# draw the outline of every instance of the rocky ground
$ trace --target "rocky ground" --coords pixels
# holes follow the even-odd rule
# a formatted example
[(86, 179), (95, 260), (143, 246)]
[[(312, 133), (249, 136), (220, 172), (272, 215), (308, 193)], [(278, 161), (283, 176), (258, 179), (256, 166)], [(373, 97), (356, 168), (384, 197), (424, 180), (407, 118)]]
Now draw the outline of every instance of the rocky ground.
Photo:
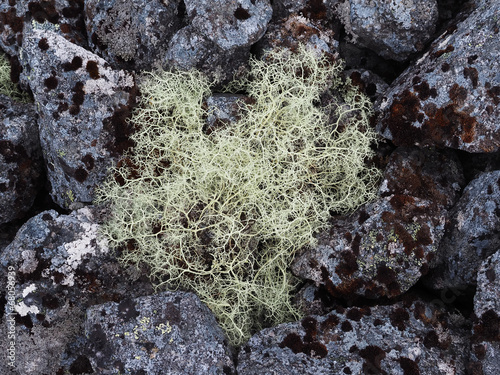
[[(0, 95), (0, 325), (0, 374), (402, 374), (492, 374), (500, 373), (500, 61), (500, 1), (396, 0), (386, 1), (332, 0), (4, 0), (0, 5), (0, 46), (12, 66), (11, 79), (33, 98), (28, 104)], [(161, 67), (196, 68), (222, 83), (245, 71), (249, 57), (271, 47), (295, 48), (299, 42), (346, 60), (345, 75), (374, 101), (373, 125), (381, 137), (374, 162), (384, 171), (377, 198), (350, 215), (333, 217), (330, 231), (318, 234), (318, 246), (300, 251), (290, 269), (304, 281), (295, 298), (305, 317), (301, 320), (261, 330), (239, 349), (230, 346), (211, 311), (191, 292), (154, 292), (145, 269), (121, 265), (97, 232), (107, 212), (92, 204), (95, 188), (104, 180), (108, 168), (130, 145), (131, 125), (126, 121), (138, 98), (139, 72)]]

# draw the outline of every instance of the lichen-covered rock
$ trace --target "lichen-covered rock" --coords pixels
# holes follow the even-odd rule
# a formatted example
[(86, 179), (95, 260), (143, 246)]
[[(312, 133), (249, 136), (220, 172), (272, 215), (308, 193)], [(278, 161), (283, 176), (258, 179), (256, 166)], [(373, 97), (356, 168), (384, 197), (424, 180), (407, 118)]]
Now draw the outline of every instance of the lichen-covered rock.
[[(60, 367), (69, 368), (82, 352), (65, 355), (65, 363), (61, 363), (61, 356), (78, 332), (84, 319), (84, 313), (88, 306), (109, 301), (114, 301), (152, 293), (150, 282), (134, 267), (128, 268), (119, 264), (115, 257), (111, 255), (105, 242), (98, 235), (98, 231), (101, 212), (91, 206), (83, 208), (68, 215), (60, 215), (52, 210), (43, 212), (34, 217), (22, 226), (13, 242), (0, 253), (0, 289), (6, 290), (7, 275), (12, 272), (15, 282), (15, 304), (12, 310), (17, 314), (16, 321), (17, 342), (16, 347), (17, 374), (55, 374)], [(2, 328), (7, 326), (4, 320)]]
[(264, 34), (272, 15), (272, 9), (268, 0), (241, 0), (229, 2), (222, 0), (184, 0), (189, 24), (177, 32), (170, 41), (168, 50), (165, 56), (164, 65), (177, 67), (183, 69), (197, 68), (218, 81), (228, 81), (239, 68), (244, 66), (249, 56), (250, 46), (259, 40)]
[(153, 375), (169, 374), (173, 375), (178, 374), (194, 375), (199, 374), (230, 374), (234, 372), (234, 366), (223, 333), (209, 309), (193, 293), (177, 292), (164, 292), (156, 295), (124, 300), (119, 303), (112, 302), (92, 307), (87, 310), (87, 318), (85, 322), (85, 330), (87, 334), (89, 358), (94, 368), (99, 369), (99, 374), (138, 373)]
[(237, 370), (239, 375), (276, 374), (288, 375), (303, 374), (319, 375), (344, 374), (386, 374), (397, 375), (420, 374), (452, 375), (465, 374), (467, 339), (467, 332), (464, 328), (464, 319), (459, 315), (449, 314), (430, 303), (416, 299), (397, 303), (391, 306), (386, 306), (340, 309), (325, 316), (307, 316), (300, 322), (283, 324), (276, 327), (264, 330), (253, 336), (239, 353)]
[(160, 67), (171, 37), (181, 28), (183, 14), (180, 11), (181, 0), (165, 1), (155, 0), (151, 1), (135, 0), (85, 0), (85, 7), (86, 25), (89, 44), (93, 51), (103, 57), (115, 68), (132, 69), (137, 71), (144, 70), (150, 70), (154, 67)]
[(500, 12), (500, 2), (485, 0), (478, 5), (477, 9), (464, 20), (446, 30), (431, 46), (427, 52), (396, 79), (384, 96), (375, 105), (375, 110), (379, 112), (377, 128), (381, 135), (399, 145), (432, 145), (449, 147), (472, 152), (493, 152), (500, 148), (500, 77), (498, 73), (500, 66), (500, 53), (498, 16)]
[(188, 25), (177, 32), (170, 41), (168, 50), (164, 59), (163, 65), (169, 67), (174, 67), (183, 70), (197, 69), (201, 71), (209, 77), (220, 82), (228, 82), (233, 78), (233, 74), (244, 67), (247, 62), (250, 55), (250, 51), (249, 47), (243, 47), (228, 51), (224, 51), (192, 26)]
[(426, 279), (426, 283), (436, 289), (449, 288), (462, 288), (476, 284), (477, 272), (482, 261), (491, 255), (500, 248), (500, 170), (487, 173), (484, 173), (467, 185), (459, 201), (450, 213), (450, 222), (439, 248), (438, 257), (435, 262), (436, 266)]
[(401, 61), (406, 60), (411, 54), (421, 51), (435, 30), (438, 16), (437, 0), (399, 0), (383, 1), (349, 0), (349, 14), (342, 17), (345, 23), (346, 31), (351, 34), (356, 44), (369, 48), (383, 57)]
[(32, 104), (20, 104), (5, 96), (0, 95), (0, 224), (19, 218), (29, 210), (40, 187), (43, 168), (42, 152), (40, 146), (36, 112)]
[(40, 23), (49, 22), (58, 30), (60, 34), (73, 43), (86, 47), (85, 26), (83, 16), (83, 0), (51, 0), (39, 1), (17, 0), (11, 0), (0, 3), (0, 47), (11, 56), (17, 56), (23, 43), (23, 32), (24, 24), (34, 21)]
[(218, 46), (226, 51), (245, 46), (249, 47), (260, 39), (266, 31), (267, 24), (271, 18), (272, 14), (272, 10), (269, 0), (240, 0), (229, 2), (222, 0), (185, 0), (186, 11), (191, 24), (193, 27)]
[(288, 17), (283, 19), (279, 22), (271, 23), (266, 33), (258, 44), (259, 48), (263, 50), (278, 48), (288, 48), (294, 50), (301, 44), (306, 45), (307, 47), (315, 50), (332, 54), (336, 54), (338, 47), (338, 41), (339, 35), (330, 29), (323, 26), (320, 21), (308, 19), (302, 16), (293, 14)]
[(475, 375), (497, 375), (500, 368), (500, 251), (498, 251), (482, 263), (477, 276), (477, 290), (474, 300), (474, 312), (476, 319), (473, 329), (473, 333), (471, 345), (471, 353), (470, 374)]
[(24, 67), (22, 78), (25, 84), (31, 88), (39, 117), (38, 121), (41, 145), (47, 166), (48, 178), (51, 185), (51, 196), (56, 203), (65, 208), (76, 202), (91, 202), (93, 198), (93, 191), (103, 180), (113, 160), (131, 145), (127, 135), (131, 128), (126, 119), (135, 100), (136, 90), (134, 76), (124, 71), (112, 70), (105, 60), (65, 39), (48, 23), (41, 24), (34, 22), (25, 32), (21, 60)]
[(369, 97), (373, 102), (387, 90), (388, 85), (381, 77), (369, 70), (363, 69), (351, 69), (343, 72), (343, 76), (350, 79), (353, 84), (359, 87), (360, 91)]
[(421, 276), (428, 272), (430, 262), (435, 255), (439, 243), (444, 233), (446, 211), (458, 198), (458, 194), (463, 184), (463, 176), (456, 157), (448, 152), (400, 148), (393, 153), (384, 174), (384, 180), (379, 191), (380, 198), (349, 216), (335, 219), (329, 232), (319, 235), (318, 246), (307, 249), (296, 256), (292, 269), (296, 275), (313, 281), (318, 285), (324, 285), (333, 296), (352, 298), (356, 295), (364, 296), (369, 298), (394, 297), (405, 292), (419, 280)]

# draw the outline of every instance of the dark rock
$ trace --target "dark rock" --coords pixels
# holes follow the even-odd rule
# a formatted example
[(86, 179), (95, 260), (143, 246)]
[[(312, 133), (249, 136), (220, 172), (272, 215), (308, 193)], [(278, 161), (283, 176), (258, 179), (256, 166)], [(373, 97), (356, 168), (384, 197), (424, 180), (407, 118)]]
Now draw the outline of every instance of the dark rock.
[(262, 374), (352, 374), (465, 374), (466, 359), (464, 355), (467, 348), (467, 333), (464, 320), (460, 315), (448, 314), (434, 305), (417, 299), (398, 303), (391, 306), (379, 306), (368, 308), (350, 307), (341, 312), (332, 312), (325, 316), (307, 316), (299, 322), (283, 324), (273, 328), (263, 330), (251, 338), (249, 342), (240, 351), (237, 370), (239, 375)]
[[(25, 30), (22, 62), (25, 68), (22, 74), (22, 80), (33, 92), (37, 112), (41, 144), (44, 155), (53, 200), (62, 207), (67, 207), (76, 202), (92, 202), (94, 189), (102, 182), (113, 159), (119, 156), (132, 145), (128, 137), (131, 127), (126, 120), (135, 101), (136, 91), (134, 76), (124, 71), (115, 71), (100, 57), (70, 42), (58, 34), (49, 23), (39, 24), (33, 21), (33, 27)], [(47, 49), (40, 49), (39, 45), (42, 40), (46, 43)]]
[(23, 45), (24, 31), (25, 24), (29, 25), (32, 21), (40, 23), (49, 23), (56, 29), (58, 33), (69, 41), (83, 47), (87, 47), (87, 42), (83, 14), (83, 10), (84, 0), (51, 0), (39, 1), (17, 0), (3, 1), (0, 5), (0, 47), (11, 56), (19, 56), (20, 49)]
[(482, 370), (481, 374), (486, 375), (496, 375), (500, 366), (500, 252), (498, 251), (482, 263), (477, 276), (477, 290), (474, 300), (474, 313), (476, 317), (473, 327), (473, 334), (471, 342), (471, 365), (470, 363), (471, 374), (475, 374), (480, 372), (473, 372), (474, 368)]
[[(14, 306), (7, 305), (1, 329), (5, 329), (11, 306), (16, 314), (16, 352), (17, 374), (55, 374), (60, 365), (69, 368), (79, 355), (83, 353), (81, 349), (73, 355), (63, 355), (69, 345), (79, 340), (76, 336), (83, 333), (82, 326), (86, 309), (92, 305), (112, 301), (120, 301), (153, 292), (150, 282), (140, 275), (142, 271), (134, 267), (125, 267), (119, 263), (109, 250), (106, 243), (98, 237), (99, 223), (102, 213), (90, 206), (74, 212), (69, 215), (60, 215), (53, 210), (40, 213), (22, 226), (13, 242), (0, 253), (0, 290), (7, 290), (7, 277), (10, 273), (14, 276), (15, 292)], [(0, 373), (8, 373), (2, 370), (3, 361), (0, 363)]]
[(342, 5), (339, 10), (347, 32), (351, 35), (352, 41), (358, 45), (372, 49), (382, 57), (402, 61), (406, 60), (411, 54), (421, 51), (434, 32), (438, 18), (437, 0), (415, 1), (411, 0), (374, 2), (352, 0)]
[[(225, 374), (234, 372), (234, 366), (222, 332), (210, 310), (193, 293), (175, 292), (165, 292), (159, 294), (116, 303), (112, 302), (88, 308), (85, 329), (88, 334), (89, 359), (94, 369), (99, 367), (99, 374), (136, 373), (141, 370), (146, 374)], [(129, 310), (134, 314), (123, 314)]]
[(384, 180), (379, 191), (380, 200), (369, 204), (349, 216), (334, 219), (330, 231), (319, 236), (318, 246), (307, 249), (297, 255), (291, 269), (297, 276), (314, 281), (316, 285), (322, 285), (335, 297), (353, 298), (357, 295), (370, 298), (387, 297), (394, 297), (405, 292), (419, 280), (421, 276), (428, 272), (430, 263), (436, 253), (438, 245), (444, 233), (446, 210), (454, 204), (463, 183), (463, 176), (456, 157), (452, 153), (427, 150), (400, 148), (393, 153), (384, 174)]
[(175, 0), (166, 2), (158, 0), (151, 1), (131, 0), (85, 0), (86, 25), (89, 44), (93, 51), (101, 56), (115, 68), (129, 69), (137, 71), (150, 70), (154, 67), (160, 67), (164, 56), (167, 50), (168, 43), (172, 37), (182, 26), (182, 14), (180, 10), (181, 0)]
[(449, 288), (462, 288), (476, 284), (477, 272), (482, 262), (500, 248), (500, 171), (484, 173), (467, 185), (459, 201), (450, 213), (450, 222), (439, 248), (438, 255), (435, 262), (436, 267), (425, 280), (426, 284), (436, 289)]
[(43, 163), (37, 124), (37, 116), (33, 104), (22, 104), (0, 94), (0, 224), (6, 223), (23, 216), (31, 207), (34, 201), (36, 194), (40, 187), (43, 174)]
[(272, 15), (272, 9), (268, 0), (240, 0), (229, 3), (223, 0), (190, 0), (185, 2), (189, 24), (177, 32), (170, 41), (168, 50), (165, 56), (164, 65), (177, 67), (185, 70), (193, 68), (199, 69), (212, 78), (220, 82), (231, 80), (236, 72), (243, 68), (249, 56), (250, 46), (258, 41), (264, 34)]
[(500, 113), (500, 79), (498, 75), (499, 45), (497, 16), (500, 9), (500, 2), (484, 0), (472, 14), (463, 21), (451, 26), (434, 42), (426, 53), (396, 79), (384, 96), (375, 105), (375, 110), (380, 113), (377, 128), (381, 135), (399, 145), (432, 145), (449, 147), (470, 152), (493, 152), (499, 149), (500, 143), (499, 117)]

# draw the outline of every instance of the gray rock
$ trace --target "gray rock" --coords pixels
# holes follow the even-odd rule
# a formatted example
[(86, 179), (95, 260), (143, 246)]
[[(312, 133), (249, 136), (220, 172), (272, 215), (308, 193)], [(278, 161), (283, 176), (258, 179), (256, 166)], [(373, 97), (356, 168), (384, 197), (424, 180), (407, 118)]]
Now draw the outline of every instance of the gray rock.
[(94, 368), (99, 368), (99, 374), (134, 373), (143, 373), (151, 375), (170, 374), (202, 375), (207, 374), (226, 374), (234, 372), (234, 366), (222, 332), (210, 310), (193, 293), (175, 292), (164, 292), (157, 295), (125, 300), (119, 303), (112, 302), (88, 308), (85, 328), (88, 339), (89, 358)]
[(47, 166), (48, 178), (51, 185), (51, 195), (54, 201), (62, 207), (68, 207), (75, 202), (92, 202), (94, 189), (102, 182), (113, 160), (131, 145), (127, 135), (131, 128), (126, 119), (135, 100), (136, 90), (134, 76), (124, 71), (116, 71), (111, 69), (105, 60), (63, 38), (49, 22), (42, 24), (34, 22), (25, 31), (21, 61), (24, 67), (22, 78), (24, 84), (30, 87), (35, 100), (35, 105), (39, 118), (38, 124), (41, 144)]
[(354, 42), (359, 45), (371, 49), (383, 57), (401, 61), (406, 60), (411, 54), (421, 51), (434, 32), (438, 18), (437, 0), (398, 0), (384, 1), (350, 0), (349, 16), (342, 17), (345, 22), (346, 31), (351, 34)]
[(172, 38), (163, 62), (163, 66), (172, 66), (183, 70), (187, 70), (195, 68), (201, 71), (211, 78), (218, 82), (229, 82), (237, 71), (243, 69), (247, 62), (250, 55), (249, 47), (243, 47), (230, 51), (224, 51), (192, 26), (188, 25), (177, 32)]
[(227, 51), (244, 46), (249, 47), (260, 39), (266, 31), (266, 27), (272, 16), (272, 9), (268, 0), (239, 0), (228, 3), (226, 0), (185, 0), (186, 10), (192, 26), (199, 32), (214, 43), (223, 50)]
[(67, 0), (37, 1), (18, 0), (14, 1), (3, 1), (0, 5), (0, 47), (7, 53), (12, 56), (18, 56), (23, 42), (23, 27), (33, 21), (41, 23), (48, 22), (54, 26), (62, 36), (73, 43), (86, 47), (86, 42), (85, 29), (83, 17), (83, 1)]
[(472, 152), (492, 152), (498, 150), (500, 145), (500, 76), (498, 72), (500, 68), (500, 48), (498, 34), (499, 28), (497, 19), (500, 8), (500, 2), (485, 0), (463, 21), (449, 27), (431, 46), (427, 52), (396, 79), (384, 96), (375, 105), (375, 109), (379, 114), (377, 129), (383, 137), (391, 140), (397, 145), (432, 145), (449, 147)]
[[(69, 369), (83, 352), (79, 347), (68, 352), (68, 347), (78, 341), (79, 333), (81, 333), (86, 309), (91, 305), (149, 294), (153, 292), (150, 282), (142, 276), (138, 269), (121, 265), (109, 250), (105, 242), (98, 235), (99, 223), (102, 219), (102, 212), (90, 206), (73, 212), (69, 215), (60, 215), (53, 210), (40, 213), (22, 226), (13, 242), (0, 253), (0, 290), (7, 290), (7, 277), (10, 271), (14, 277), (14, 306), (7, 305), (1, 328), (6, 327), (11, 307), (19, 315), (16, 319), (16, 374), (22, 375), (29, 374), (55, 374), (59, 368)], [(3, 371), (1, 362), (0, 373), (8, 373)]]
[(438, 245), (443, 235), (447, 210), (458, 198), (458, 194), (463, 184), (463, 176), (456, 157), (448, 152), (400, 148), (393, 153), (384, 174), (384, 180), (379, 191), (380, 198), (349, 216), (335, 219), (329, 232), (319, 235), (318, 246), (307, 249), (297, 255), (291, 269), (297, 276), (314, 281), (316, 285), (324, 285), (330, 294), (340, 297), (352, 298), (358, 295), (370, 298), (387, 297), (394, 297), (405, 292), (419, 280), (421, 276), (428, 272), (430, 263), (436, 253)]
[(283, 324), (273, 328), (266, 329), (253, 336), (239, 353), (237, 370), (239, 375), (264, 374), (294, 375), (299, 374), (323, 375), (338, 374), (387, 374), (396, 375), (419, 374), (447, 374), (452, 375), (465, 374), (466, 351), (468, 342), (463, 318), (457, 314), (448, 314), (434, 305), (420, 300), (410, 300), (387, 306), (341, 309), (324, 316), (308, 316), (300, 322)]
[(286, 48), (294, 50), (298, 47), (299, 43), (307, 46), (308, 48), (332, 54), (336, 54), (338, 47), (338, 36), (330, 29), (322, 25), (320, 21), (308, 19), (303, 16), (293, 14), (288, 17), (281, 20), (275, 23), (271, 23), (265, 35), (258, 43), (260, 49), (263, 50), (278, 48)]
[(157, 0), (150, 1), (134, 0), (85, 0), (85, 8), (86, 26), (89, 43), (92, 51), (100, 55), (114, 67), (119, 68), (137, 70), (150, 70), (154, 67), (160, 67), (171, 37), (181, 28), (183, 14), (179, 14), (180, 0), (163, 1)]
[(43, 163), (38, 130), (36, 113), (33, 104), (22, 104), (0, 94), (0, 225), (21, 217), (29, 210), (33, 203), (41, 184), (41, 177), (43, 173)]
[(264, 34), (272, 15), (272, 9), (268, 0), (240, 0), (229, 3), (223, 0), (190, 0), (185, 2), (189, 24), (177, 32), (170, 41), (168, 50), (165, 56), (164, 65), (177, 67), (183, 69), (197, 68), (212, 78), (218, 81), (229, 81), (238, 70), (243, 68), (249, 56), (250, 46), (258, 41)]
[(500, 171), (484, 173), (467, 185), (459, 201), (450, 213), (450, 222), (439, 248), (438, 257), (436, 261), (437, 267), (426, 277), (426, 283), (436, 289), (449, 288), (463, 288), (467, 286), (476, 284), (477, 272), (482, 262), (500, 248)]
[(360, 91), (369, 97), (373, 102), (384, 93), (388, 89), (388, 84), (380, 77), (374, 73), (369, 70), (363, 69), (350, 69), (343, 72), (343, 76), (350, 79), (353, 84), (359, 87)]
[(474, 312), (476, 319), (473, 330), (471, 349), (471, 374), (496, 375), (500, 366), (500, 261), (500, 252), (498, 251), (482, 263), (477, 276), (477, 290), (474, 300)]

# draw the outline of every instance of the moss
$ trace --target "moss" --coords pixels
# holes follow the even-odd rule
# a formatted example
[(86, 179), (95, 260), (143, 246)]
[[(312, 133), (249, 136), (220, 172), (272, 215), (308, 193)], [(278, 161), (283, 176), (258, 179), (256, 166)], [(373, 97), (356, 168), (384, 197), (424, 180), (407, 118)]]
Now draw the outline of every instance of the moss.
[[(331, 212), (348, 213), (374, 197), (380, 172), (367, 167), (365, 162), (372, 154), (370, 147), (376, 136), (368, 125), (371, 109), (369, 100), (348, 84), (341, 82), (338, 75), (342, 68), (340, 63), (299, 48), (297, 53), (281, 50), (271, 52), (262, 60), (252, 59), (250, 76), (230, 85), (228, 89), (246, 93), (253, 99), (241, 105), (241, 117), (237, 122), (219, 127), (208, 134), (204, 131), (207, 110), (203, 100), (211, 93), (209, 81), (200, 72), (151, 72), (143, 79), (141, 102), (131, 119), (137, 130), (132, 136), (134, 147), (111, 172), (109, 180), (100, 190), (98, 202), (109, 202), (113, 216), (102, 228), (112, 246), (125, 249), (131, 240), (135, 245), (133, 251), (124, 251), (122, 260), (151, 266), (151, 275), (159, 287), (192, 289), (212, 309), (233, 344), (241, 344), (256, 330), (264, 326), (297, 319), (299, 313), (290, 301), (296, 282), (288, 270), (294, 254), (299, 248), (315, 244), (315, 233), (327, 227)], [(316, 104), (327, 90), (338, 98), (338, 104), (323, 108)], [(319, 348), (309, 348), (317, 354)]]

